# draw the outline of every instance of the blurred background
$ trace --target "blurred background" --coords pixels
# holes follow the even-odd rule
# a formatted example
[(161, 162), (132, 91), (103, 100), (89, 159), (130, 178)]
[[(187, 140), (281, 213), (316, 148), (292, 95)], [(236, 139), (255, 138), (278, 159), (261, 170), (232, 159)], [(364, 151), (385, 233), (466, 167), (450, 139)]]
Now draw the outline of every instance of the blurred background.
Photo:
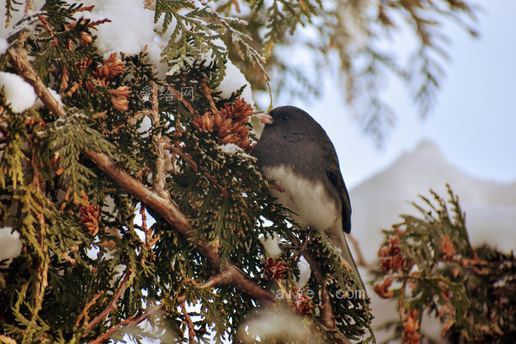
[[(291, 45), (278, 52), (279, 60), (283, 59), (289, 67), (295, 66), (298, 73), (284, 73), (281, 68), (273, 69), (271, 74), (273, 89), (276, 93), (274, 105), (295, 105), (307, 111), (321, 123), (336, 146), (345, 180), (350, 191), (353, 210), (352, 221), (352, 235), (356, 237), (366, 262), (371, 265), (377, 258), (377, 251), (382, 241), (381, 230), (401, 221), (399, 215), (404, 213), (417, 214), (410, 202), (417, 201), (418, 194), (428, 195), (430, 187), (444, 197), (447, 182), (458, 195), (466, 215), (466, 222), (473, 245), (490, 244), (504, 251), (514, 250), (516, 243), (515, 227), (516, 221), (516, 63), (516, 23), (516, 3), (499, 0), (484, 2), (477, 12), (478, 17), (473, 26), (479, 35), (472, 35), (452, 21), (447, 21), (438, 27), (446, 38), (444, 53), (447, 57), (441, 59), (435, 90), (428, 93), (429, 99), (418, 98), (417, 92), (423, 87), (392, 73), (379, 71), (374, 77), (374, 82), (356, 90), (355, 98), (350, 101), (345, 78), (350, 76), (342, 71), (341, 55), (328, 52), (326, 63), (314, 63), (312, 45)], [(410, 66), (421, 57), (413, 54), (421, 43), (407, 25), (401, 24), (396, 34), (383, 36), (374, 45), (392, 53), (401, 64)], [(370, 290), (376, 326), (397, 316), (393, 303), (379, 298)], [(297, 41), (310, 37), (317, 42), (320, 33), (308, 27), (298, 36)], [(438, 339), (439, 325), (426, 323), (426, 331)], [(375, 103), (378, 98), (381, 109), (367, 106)], [(265, 97), (258, 102), (266, 107)], [(307, 88), (303, 88), (303, 81), (309, 82)], [(357, 74), (357, 79), (364, 78), (364, 74)], [(383, 338), (381, 333), (377, 333), (377, 340)], [(310, 85), (316, 87), (310, 94)], [(362, 57), (356, 56), (359, 65)]]
[[(321, 62), (314, 54), (314, 44), (305, 42), (325, 41), (324, 34), (309, 26), (294, 35), (291, 42), (283, 48), (279, 45), (275, 58), (297, 72), (289, 72), (274, 65), (271, 69), (272, 88), (275, 92), (274, 106), (290, 104), (303, 108), (319, 121), (335, 144), (346, 183), (351, 192), (353, 209), (353, 231), (366, 247), (377, 248), (370, 235), (397, 222), (399, 214), (413, 210), (409, 202), (417, 200), (417, 194), (427, 194), (430, 187), (444, 196), (446, 182), (459, 194), (465, 210), (474, 245), (486, 241), (504, 250), (516, 248), (516, 238), (511, 227), (516, 223), (516, 60), (515, 28), (516, 4), (498, 0), (474, 5), (476, 15), (473, 24), (459, 25), (453, 20), (444, 20), (434, 31), (444, 38), (437, 53), (430, 51), (429, 55), (437, 78), (435, 88), (423, 97), (417, 98), (426, 81), (414, 82), (421, 75), (409, 76), (409, 82), (398, 74), (375, 67), (374, 81), (354, 90), (357, 94), (350, 101), (347, 80), (350, 76), (343, 68), (342, 55), (330, 49)], [(419, 53), (420, 39), (401, 18), (395, 25), (395, 35), (374, 35), (356, 44), (358, 34), (353, 30), (354, 40), (347, 41), (348, 46), (368, 44), (389, 56), (409, 73), (423, 74), (415, 61), (426, 59)], [(266, 108), (267, 96), (258, 95), (258, 103)], [(353, 63), (360, 65), (364, 56), (357, 54)], [(367, 78), (362, 74), (350, 75), (359, 79), (356, 84)], [(381, 111), (370, 106), (378, 101)], [(370, 252), (367, 256), (373, 259), (377, 252)]]

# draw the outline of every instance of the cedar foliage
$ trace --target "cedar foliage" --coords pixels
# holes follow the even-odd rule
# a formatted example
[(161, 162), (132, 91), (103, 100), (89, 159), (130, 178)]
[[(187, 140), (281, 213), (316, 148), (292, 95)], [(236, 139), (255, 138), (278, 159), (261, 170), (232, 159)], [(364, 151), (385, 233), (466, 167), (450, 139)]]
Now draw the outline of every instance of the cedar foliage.
[[(82, 18), (92, 8), (59, 0), (48, 0), (37, 15), (25, 17), (23, 25), (9, 37), (9, 50), (0, 57), (1, 71), (17, 74), (34, 87), (43, 105), (15, 114), (1, 93), (0, 114), (0, 224), (19, 232), (24, 251), (0, 272), (0, 340), (5, 342), (92, 343), (120, 340), (124, 335), (140, 342), (147, 336), (170, 342), (237, 340), (237, 332), (250, 312), (272, 305), (275, 298), (269, 287), (279, 287), (292, 311), (304, 315), (304, 325), (320, 340), (372, 339), (368, 298), (350, 298), (341, 303), (338, 292), (358, 288), (349, 269), (323, 235), (294, 229), (286, 211), (271, 197), (268, 184), (255, 168), (255, 160), (244, 150), (250, 148), (249, 108), (239, 90), (226, 99), (215, 91), (223, 75), (227, 52), (216, 43), (222, 32), (233, 35), (234, 49), (259, 66), (262, 61), (238, 29), (239, 20), (217, 14), (206, 5), (193, 8), (191, 1), (156, 1), (155, 20), (163, 18), (164, 30), (175, 19), (176, 28), (162, 57), (175, 72), (164, 80), (159, 78), (145, 51), (133, 56), (115, 53), (103, 58), (95, 48), (96, 28), (109, 23)], [(271, 277), (259, 237), (282, 237), (283, 256), (273, 263), (282, 265), (284, 273)], [(294, 287), (300, 256), (309, 256), (314, 268), (321, 271), (308, 282), (315, 296), (311, 300)], [(223, 151), (219, 145), (227, 141), (241, 145), (234, 153)], [(59, 91), (60, 104), (47, 88)], [(142, 130), (142, 122), (150, 119), (150, 129)], [(213, 126), (219, 114), (223, 121)], [(290, 293), (302, 296), (289, 300)]]
[(441, 335), (446, 342), (457, 343), (510, 343), (516, 335), (516, 313), (513, 306), (516, 301), (514, 294), (516, 286), (516, 259), (513, 252), (505, 254), (487, 246), (473, 248), (469, 241), (464, 214), (460, 206), (458, 198), (448, 185), (448, 202), (431, 190), (431, 198), (421, 196), (423, 205), (412, 203), (420, 213), (421, 217), (402, 215), (403, 222), (384, 232), (386, 240), (379, 251), (380, 263), (379, 269), (373, 272), (376, 274), (374, 289), (380, 297), (397, 300), (399, 316), (398, 320), (386, 323), (382, 327), (392, 332), (391, 339), (400, 340), (404, 343), (418, 343), (429, 339), (421, 329), (422, 316), (436, 317), (442, 324)]

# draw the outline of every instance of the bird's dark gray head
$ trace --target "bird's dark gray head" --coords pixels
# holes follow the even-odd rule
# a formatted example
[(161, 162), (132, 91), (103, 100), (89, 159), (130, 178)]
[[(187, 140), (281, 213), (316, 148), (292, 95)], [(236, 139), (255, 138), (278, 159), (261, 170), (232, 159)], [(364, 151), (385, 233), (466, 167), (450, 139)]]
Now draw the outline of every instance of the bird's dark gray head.
[(265, 122), (264, 134), (271, 135), (280, 135), (285, 138), (289, 136), (295, 137), (300, 135), (309, 140), (314, 135), (319, 135), (323, 130), (319, 124), (306, 112), (299, 108), (292, 106), (282, 106), (274, 109), (269, 113), (270, 117)]

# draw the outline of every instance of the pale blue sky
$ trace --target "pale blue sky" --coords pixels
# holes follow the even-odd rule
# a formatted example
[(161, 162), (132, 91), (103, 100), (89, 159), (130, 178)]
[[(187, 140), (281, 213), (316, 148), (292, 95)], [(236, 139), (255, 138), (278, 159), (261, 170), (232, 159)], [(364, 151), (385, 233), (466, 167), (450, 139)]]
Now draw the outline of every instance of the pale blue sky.
[[(485, 10), (480, 22), (480, 39), (472, 39), (458, 28), (451, 26), (448, 32), (454, 42), (449, 51), (453, 61), (447, 67), (448, 74), (438, 98), (437, 104), (426, 120), (421, 121), (400, 83), (390, 79), (386, 96), (400, 117), (397, 127), (391, 132), (384, 148), (378, 151), (371, 139), (363, 135), (344, 105), (341, 92), (333, 80), (325, 80), (324, 97), (307, 103), (297, 100), (292, 104), (303, 108), (315, 117), (325, 128), (336, 145), (345, 178), (351, 187), (384, 168), (403, 152), (412, 149), (421, 139), (428, 138), (436, 142), (449, 160), (470, 174), (493, 180), (506, 181), (516, 180), (516, 23), (516, 1), (492, 0), (483, 4)], [(275, 105), (283, 104), (282, 99), (277, 99)], [(410, 44), (402, 41), (401, 45)]]

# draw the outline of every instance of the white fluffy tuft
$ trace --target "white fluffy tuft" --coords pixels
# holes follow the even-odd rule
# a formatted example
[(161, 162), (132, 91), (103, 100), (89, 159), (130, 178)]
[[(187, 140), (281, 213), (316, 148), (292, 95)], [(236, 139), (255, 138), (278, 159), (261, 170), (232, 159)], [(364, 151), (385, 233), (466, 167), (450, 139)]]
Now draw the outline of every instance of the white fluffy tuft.
[(280, 237), (276, 235), (277, 236), (268, 237), (260, 236), (259, 239), (263, 246), (267, 257), (274, 258), (276, 258), (280, 256), (282, 252), (280, 246), (279, 247)]
[(15, 74), (6, 72), (0, 72), (0, 89), (2, 91), (7, 103), (13, 112), (20, 113), (28, 109), (33, 106), (37, 98), (37, 97), (32, 86), (27, 83), (19, 76)]
[(0, 55), (2, 55), (6, 53), (9, 46), (9, 45), (6, 39), (2, 38), (0, 38)]
[(0, 230), (0, 263), (3, 262), (0, 266), (5, 267), (9, 265), (12, 259), (20, 255), (22, 248), (22, 244), (19, 238), (19, 232), (15, 231), (10, 227), (2, 227)]
[(242, 94), (242, 98), (250, 105), (254, 108), (255, 104), (253, 99), (251, 85), (247, 80), (242, 72), (228, 59), (225, 66), (225, 76), (217, 90), (220, 91), (223, 98), (229, 98), (231, 94), (239, 89), (243, 86), (245, 87)]
[(291, 311), (285, 308), (267, 309), (261, 311), (256, 314), (241, 327), (239, 331), (239, 337), (243, 339), (245, 343), (252, 343), (257, 342), (258, 337), (262, 343), (281, 342), (310, 343), (318, 343), (317, 339), (312, 336), (309, 327), (304, 323), (304, 318), (291, 312)]

